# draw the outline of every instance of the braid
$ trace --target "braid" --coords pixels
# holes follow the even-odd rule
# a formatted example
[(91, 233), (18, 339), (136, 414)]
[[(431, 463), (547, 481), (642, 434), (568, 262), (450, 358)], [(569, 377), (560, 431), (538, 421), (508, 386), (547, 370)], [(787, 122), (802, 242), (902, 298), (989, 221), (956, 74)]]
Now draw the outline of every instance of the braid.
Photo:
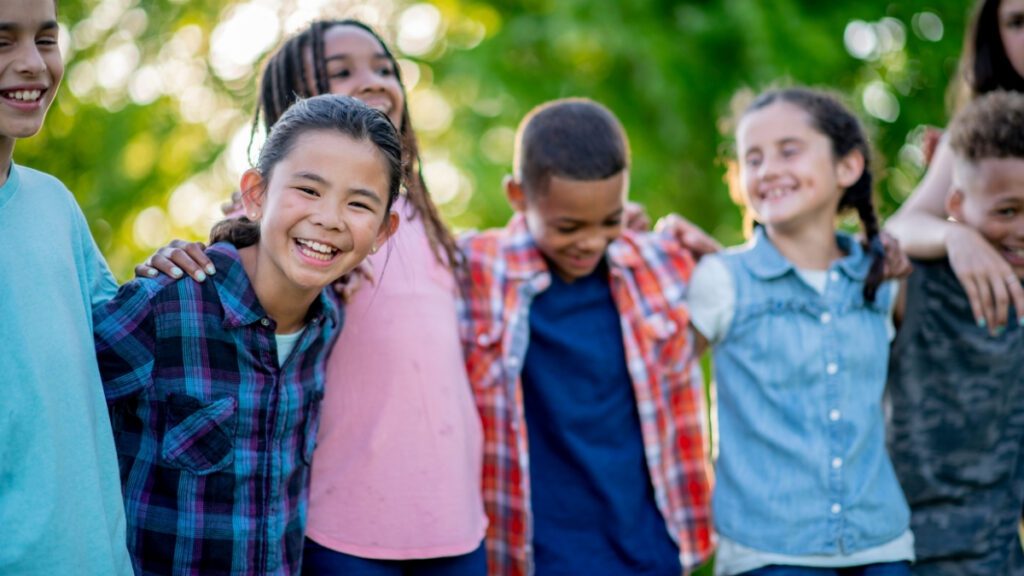
[(865, 158), (865, 168), (861, 178), (844, 193), (839, 205), (840, 210), (847, 208), (852, 208), (856, 209), (866, 237), (866, 248), (873, 257), (863, 291), (864, 299), (869, 302), (873, 302), (878, 288), (882, 282), (885, 257), (885, 248), (879, 235), (880, 229), (878, 217), (874, 205), (872, 191), (872, 177), (867, 163), (869, 159)]

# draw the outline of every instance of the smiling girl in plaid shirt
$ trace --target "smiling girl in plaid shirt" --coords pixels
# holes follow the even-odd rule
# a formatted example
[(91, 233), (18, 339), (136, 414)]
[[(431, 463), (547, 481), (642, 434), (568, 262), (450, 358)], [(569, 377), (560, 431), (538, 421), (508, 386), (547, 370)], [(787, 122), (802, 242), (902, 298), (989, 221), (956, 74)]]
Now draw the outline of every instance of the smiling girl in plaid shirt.
[(395, 129), (385, 115), (349, 98), (323, 95), (297, 103), (277, 122), (261, 153), (257, 166), (240, 179), (247, 216), (214, 232), (229, 241), (214, 244), (206, 253), (219, 271), (208, 283), (176, 282), (172, 278), (138, 279), (122, 287), (115, 298), (95, 311), (97, 350), (107, 398), (111, 405), (128, 525), (128, 545), (137, 574), (299, 574), (310, 464), (316, 435), (326, 353), (340, 328), (340, 311), (327, 286), (357, 265), (395, 230), (398, 217), (390, 212), (401, 178), (401, 147)]

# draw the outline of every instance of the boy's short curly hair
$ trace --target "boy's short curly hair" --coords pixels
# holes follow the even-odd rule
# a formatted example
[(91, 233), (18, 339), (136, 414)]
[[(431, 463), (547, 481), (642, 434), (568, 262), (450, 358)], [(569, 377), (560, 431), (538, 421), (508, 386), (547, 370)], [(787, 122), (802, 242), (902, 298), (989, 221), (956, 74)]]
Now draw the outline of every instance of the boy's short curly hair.
[(950, 145), (956, 156), (974, 163), (984, 159), (1013, 158), (1024, 158), (1024, 94), (1016, 92), (993, 91), (974, 99), (955, 117), (950, 128)]

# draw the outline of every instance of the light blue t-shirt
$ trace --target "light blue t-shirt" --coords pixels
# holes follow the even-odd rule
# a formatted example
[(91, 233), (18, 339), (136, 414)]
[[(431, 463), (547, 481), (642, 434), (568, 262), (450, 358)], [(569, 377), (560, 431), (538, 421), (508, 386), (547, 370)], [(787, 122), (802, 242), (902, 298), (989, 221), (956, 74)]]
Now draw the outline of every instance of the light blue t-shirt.
[(6, 576), (47, 574), (130, 575), (132, 570), (126, 547), (124, 516), (116, 454), (93, 343), (91, 311), (94, 304), (110, 298), (118, 288), (89, 232), (84, 216), (69, 191), (56, 179), (40, 172), (15, 165), (0, 190), (0, 337), (3, 347), (0, 356), (0, 573)]

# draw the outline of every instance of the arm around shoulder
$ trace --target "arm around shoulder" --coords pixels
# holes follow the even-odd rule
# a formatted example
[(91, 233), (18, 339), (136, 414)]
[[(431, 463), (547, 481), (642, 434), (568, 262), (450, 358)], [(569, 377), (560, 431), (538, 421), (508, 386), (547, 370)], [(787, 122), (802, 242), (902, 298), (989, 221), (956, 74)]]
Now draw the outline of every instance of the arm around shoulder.
[(952, 150), (947, 139), (943, 138), (923, 179), (913, 193), (886, 223), (885, 228), (898, 239), (904, 250), (912, 257), (926, 259), (942, 258), (947, 252), (946, 244), (949, 234), (961, 225), (947, 220), (946, 201), (952, 182), (953, 167), (954, 159)]

